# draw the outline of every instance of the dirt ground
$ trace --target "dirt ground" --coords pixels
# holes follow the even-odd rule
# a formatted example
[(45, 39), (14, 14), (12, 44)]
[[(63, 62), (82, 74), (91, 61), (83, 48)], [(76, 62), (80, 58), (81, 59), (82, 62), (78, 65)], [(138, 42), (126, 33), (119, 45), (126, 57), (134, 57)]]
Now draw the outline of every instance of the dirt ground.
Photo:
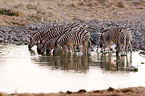
[(77, 19), (88, 21), (92, 20), (96, 18), (99, 20), (105, 20), (114, 21), (119, 20), (138, 19), (140, 16), (145, 14), (145, 1), (143, 0), (40, 0), (1, 0), (0, 13), (0, 26), (5, 26), (22, 25), (26, 25), (32, 23), (54, 22), (58, 23), (69, 22), (74, 20)]
[[(0, 5), (0, 26), (24, 25), (36, 23), (51, 22), (61, 23), (66, 22), (70, 22), (76, 19), (78, 19), (88, 21), (92, 20), (96, 18), (101, 21), (106, 20), (112, 21), (123, 20), (131, 20), (140, 19), (140, 15), (145, 16), (145, 1), (143, 0), (1, 0)], [(0, 93), (0, 96), (69, 96), (67, 95), (74, 96), (102, 96), (100, 95), (107, 96), (145, 96), (145, 88), (143, 87), (136, 87), (132, 88), (128, 88), (120, 89), (109, 88), (105, 90), (96, 90), (89, 92), (84, 91), (86, 90), (80, 90), (77, 92), (73, 92), (67, 91), (66, 93), (62, 92), (58, 93), (50, 93), (46, 94), (42, 93), (38, 94), (22, 93), (24, 94), (18, 93), (10, 94), (4, 93)]]

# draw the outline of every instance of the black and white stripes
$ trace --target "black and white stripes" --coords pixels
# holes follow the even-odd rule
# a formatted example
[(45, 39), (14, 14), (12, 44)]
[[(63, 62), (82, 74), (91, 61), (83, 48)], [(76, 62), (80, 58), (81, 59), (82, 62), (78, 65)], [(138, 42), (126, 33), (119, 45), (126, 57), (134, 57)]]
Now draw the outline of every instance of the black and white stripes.
[(132, 43), (131, 45), (132, 41), (132, 35), (130, 29), (122, 27), (121, 28), (109, 29), (104, 30), (101, 35), (100, 38), (100, 47), (102, 47), (103, 48), (106, 44), (106, 42), (109, 47), (109, 50), (108, 50), (110, 53), (110, 50), (112, 42), (116, 42), (117, 48), (116, 46), (116, 50), (118, 53), (120, 48), (121, 49), (123, 53), (121, 54), (125, 54), (125, 49), (127, 46), (127, 50), (129, 45), (132, 53)]
[(45, 52), (50, 53), (51, 49), (57, 49), (54, 47), (59, 47), (57, 46), (56, 46), (58, 43), (61, 49), (62, 51), (65, 45), (66, 46), (65, 48), (67, 47), (73, 49), (74, 46), (75, 48), (75, 44), (76, 45), (80, 46), (79, 45), (83, 44), (85, 48), (82, 48), (86, 51), (85, 52), (89, 53), (85, 50), (87, 50), (86, 42), (90, 42), (90, 34), (86, 29), (88, 26), (84, 24), (76, 23), (68, 23), (70, 24), (66, 24), (59, 26), (57, 26), (40, 31), (38, 31), (38, 32), (34, 34), (32, 38), (30, 38), (30, 44), (28, 46), (30, 50), (34, 45), (37, 45), (37, 49), (39, 53), (43, 53)]

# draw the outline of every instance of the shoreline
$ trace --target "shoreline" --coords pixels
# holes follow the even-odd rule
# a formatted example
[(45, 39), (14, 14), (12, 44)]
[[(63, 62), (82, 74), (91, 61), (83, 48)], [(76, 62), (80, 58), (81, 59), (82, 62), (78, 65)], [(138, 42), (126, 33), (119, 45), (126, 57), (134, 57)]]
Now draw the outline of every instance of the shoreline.
[(107, 95), (112, 96), (144, 96), (145, 94), (145, 87), (144, 87), (138, 86), (140, 87), (136, 87), (120, 88), (117, 89), (110, 87), (108, 89), (102, 90), (98, 90), (86, 91), (85, 89), (81, 89), (75, 92), (69, 91), (69, 90), (65, 92), (59, 91), (61, 92), (56, 93), (58, 92), (54, 93), (16, 93), (18, 92), (12, 93), (0, 92), (0, 96), (109, 96)]

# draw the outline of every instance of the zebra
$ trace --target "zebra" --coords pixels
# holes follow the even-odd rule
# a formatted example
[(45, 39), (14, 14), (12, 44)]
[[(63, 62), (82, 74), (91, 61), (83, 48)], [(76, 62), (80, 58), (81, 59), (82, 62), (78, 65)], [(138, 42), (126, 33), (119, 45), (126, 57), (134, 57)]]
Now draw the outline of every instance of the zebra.
[[(64, 49), (68, 50), (65, 52), (72, 50), (70, 51), (75, 52), (75, 49), (74, 51), (75, 48), (73, 50), (73, 47), (79, 45), (83, 44), (83, 52), (87, 54), (88, 52), (88, 48), (90, 45), (89, 46), (90, 42), (90, 33), (88, 31), (81, 27), (79, 30), (68, 32), (64, 34), (55, 42), (54, 53), (55, 54), (57, 54), (57, 52), (60, 48), (60, 46), (64, 55)], [(67, 47), (71, 49), (70, 50), (66, 49)]]
[(28, 45), (29, 50), (30, 49), (35, 45), (36, 45), (38, 40), (47, 34), (47, 32), (51, 31), (51, 30), (50, 26), (49, 28), (45, 28), (39, 29), (35, 34), (34, 33), (32, 37), (30, 37), (30, 43)]
[(117, 43), (116, 52), (119, 52), (120, 47), (124, 55), (125, 53), (125, 47), (128, 47), (130, 44), (131, 51), (132, 53), (132, 43), (131, 45), (132, 41), (132, 36), (131, 32), (129, 28), (121, 27), (122, 28), (108, 29), (104, 30), (100, 37), (100, 43), (99, 41), (100, 46), (102, 49), (103, 51), (103, 46), (105, 50), (105, 44), (107, 41), (108, 50), (110, 53), (110, 50), (112, 42), (116, 42)]
[[(68, 23), (70, 24), (65, 24), (60, 26), (50, 27), (51, 28), (46, 28), (39, 30), (31, 37), (30, 38), (30, 42), (28, 46), (29, 50), (30, 49), (35, 45), (37, 44), (37, 41), (45, 37), (49, 34), (51, 36), (52, 34), (52, 33), (56, 36), (60, 34), (61, 35), (64, 31), (70, 29), (68, 28), (75, 25), (79, 25), (79, 23)], [(52, 38), (53, 37), (54, 39), (54, 36), (51, 37)]]
[(97, 46), (97, 52), (99, 48), (99, 38), (101, 33), (97, 32), (93, 33), (90, 33), (91, 39), (91, 44), (95, 46)]
[(129, 28), (123, 28), (125, 29), (121, 31), (119, 35), (119, 42), (118, 40), (119, 45), (118, 48), (119, 46), (118, 51), (119, 53), (119, 49), (121, 49), (123, 53), (122, 55), (125, 55), (125, 48), (127, 53), (128, 52), (128, 48), (130, 45), (130, 52), (132, 52), (132, 36), (131, 32)]
[(44, 46), (47, 41), (53, 38), (58, 37), (62, 35), (66, 32), (74, 30), (78, 28), (79, 28), (80, 24), (78, 23), (70, 23), (72, 24), (68, 24), (65, 28), (60, 27), (62, 28), (58, 27), (55, 27), (52, 29), (53, 31), (47, 34), (40, 39), (41, 43), (40, 41), (41, 45), (40, 43), (39, 46), (40, 44), (39, 49), (40, 51)]
[[(55, 48), (54, 47), (56, 40), (60, 37), (58, 36), (49, 40), (43, 45), (42, 49), (40, 48), (38, 49), (41, 49), (41, 53), (49, 54), (52, 54), (51, 50)], [(37, 45), (40, 46), (42, 45)], [(39, 44), (40, 44), (40, 43), (39, 42)], [(45, 53), (45, 52), (46, 52), (47, 53)]]

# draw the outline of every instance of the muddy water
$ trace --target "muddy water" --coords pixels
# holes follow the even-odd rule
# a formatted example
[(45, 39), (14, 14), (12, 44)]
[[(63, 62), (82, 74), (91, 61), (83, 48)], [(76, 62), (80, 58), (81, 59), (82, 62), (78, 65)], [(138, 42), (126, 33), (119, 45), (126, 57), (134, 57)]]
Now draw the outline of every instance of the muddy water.
[[(35, 50), (31, 51), (28, 51), (28, 49), (26, 45), (21, 46), (11, 45), (0, 45), (0, 92), (6, 92), (10, 93), (15, 92), (30, 92), (35, 93), (44, 92), (48, 93), (53, 92), (57, 92), (61, 91), (65, 92), (68, 90), (73, 91), (77, 91), (81, 89), (85, 89), (88, 91), (100, 89), (106, 89), (111, 86), (111, 87), (116, 88), (122, 88), (129, 87), (144, 86), (145, 88), (145, 64), (141, 64), (141, 63), (145, 63), (145, 56), (141, 55), (139, 55), (139, 51), (136, 51), (131, 54), (130, 53), (125, 56), (117, 56), (117, 58), (115, 53), (106, 54), (98, 53), (94, 51), (89, 55), (84, 55), (80, 53), (75, 54), (77, 55), (57, 56), (44, 56), (38, 55), (36, 51), (36, 47), (32, 48)], [(126, 71), (126, 68), (131, 65), (132, 65), (138, 68), (137, 72), (130, 71)]]

